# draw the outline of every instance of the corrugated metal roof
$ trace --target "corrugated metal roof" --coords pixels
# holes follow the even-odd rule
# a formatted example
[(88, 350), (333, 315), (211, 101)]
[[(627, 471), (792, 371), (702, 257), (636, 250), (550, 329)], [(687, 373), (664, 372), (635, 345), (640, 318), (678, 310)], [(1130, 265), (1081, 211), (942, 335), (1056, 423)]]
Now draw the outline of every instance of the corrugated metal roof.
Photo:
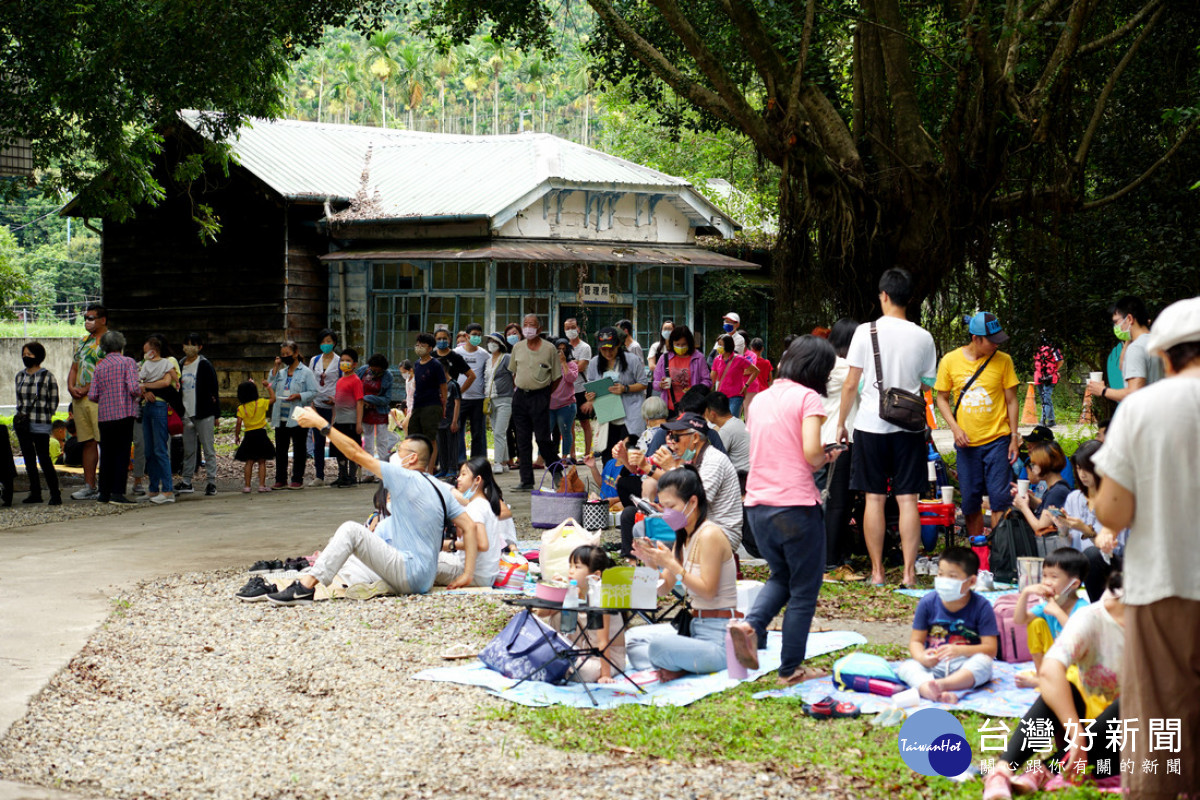
[(323, 261), (425, 260), (432, 259), (515, 261), (543, 263), (622, 262), (656, 265), (714, 267), (751, 270), (758, 269), (758, 265), (698, 247), (685, 245), (629, 245), (600, 242), (584, 244), (522, 239), (494, 239), (480, 242), (433, 241), (426, 243), (398, 243), (391, 246), (340, 251), (321, 256)]
[[(464, 136), (287, 120), (253, 120), (241, 130), (232, 145), (239, 163), (288, 200), (350, 200), (359, 192), (367, 150), (373, 150), (366, 194), (377, 197), (370, 214), (385, 218), (479, 215), (495, 216), (543, 188), (562, 187), (607, 188), (662, 193), (685, 204), (694, 223), (708, 225), (714, 217), (726, 223), (731, 230), (738, 226), (694, 190), (687, 181), (556, 137), (550, 134), (524, 134), (491, 136)], [(198, 130), (200, 113), (192, 111), (182, 115), (188, 125)]]

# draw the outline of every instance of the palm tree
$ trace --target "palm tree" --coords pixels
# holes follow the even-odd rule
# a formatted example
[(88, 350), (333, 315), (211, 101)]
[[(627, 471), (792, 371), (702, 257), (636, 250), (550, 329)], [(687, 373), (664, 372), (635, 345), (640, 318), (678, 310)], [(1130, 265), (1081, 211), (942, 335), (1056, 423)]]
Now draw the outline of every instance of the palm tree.
[(514, 51), (509, 48), (506, 43), (487, 34), (482, 40), (482, 48), (493, 79), (493, 134), (499, 134), (499, 79), (505, 68), (515, 57)]
[[(548, 76), (546, 66), (541, 55), (528, 57), (522, 64), (521, 74), (524, 79), (524, 85), (529, 92), (532, 103), (531, 116), (531, 127), (536, 128), (536, 111), (538, 95), (544, 91), (544, 86)], [(543, 103), (543, 130), (544, 128), (544, 101)]]
[(458, 70), (461, 57), (461, 48), (451, 48), (443, 52), (437, 52), (433, 58), (432, 71), (437, 79), (439, 91), (440, 118), (439, 131), (445, 132), (445, 96), (447, 79)]
[(567, 58), (567, 70), (564, 76), (566, 86), (571, 89), (582, 93), (582, 98), (584, 117), (582, 129), (581, 143), (585, 146), (589, 146), (590, 130), (590, 120), (591, 92), (594, 82), (589, 61), (581, 49), (576, 49)]
[(461, 61), (464, 71), (461, 79), (464, 86), (471, 94), (472, 100), (472, 135), (477, 135), (478, 103), (478, 97), (481, 92), (488, 84), (491, 73), (483, 47), (478, 44), (468, 44), (463, 47)]
[(400, 65), (401, 86), (405, 99), (408, 112), (408, 127), (411, 131), (414, 127), (414, 110), (423, 100), (430, 75), (427, 53), (417, 42), (410, 41), (405, 43), (398, 53), (398, 61)]
[(397, 43), (400, 35), (394, 31), (381, 31), (373, 34), (368, 38), (363, 62), (369, 62), (369, 71), (380, 82), (381, 100), (381, 127), (387, 127), (387, 116), (386, 85), (399, 71), (401, 66), (393, 55), (393, 48)]

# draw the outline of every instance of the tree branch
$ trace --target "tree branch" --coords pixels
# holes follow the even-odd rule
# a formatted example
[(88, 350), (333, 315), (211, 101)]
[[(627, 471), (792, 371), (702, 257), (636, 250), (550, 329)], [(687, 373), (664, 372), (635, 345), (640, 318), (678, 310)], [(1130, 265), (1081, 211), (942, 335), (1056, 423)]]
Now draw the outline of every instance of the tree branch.
[(797, 62), (795, 80), (802, 81), (811, 43), (811, 39), (815, 18), (815, 0), (807, 0), (803, 30), (802, 29), (801, 48)]
[(1148, 21), (1141, 32), (1128, 49), (1109, 77), (1098, 98), (1090, 121), (1082, 137), (1074, 160), (1077, 166), (1083, 166), (1095, 134), (1103, 116), (1107, 102), (1113, 91), (1118, 80), (1164, 11), (1164, 7), (1160, 5)]
[(1150, 12), (1163, 6), (1163, 0), (1151, 0), (1127, 22), (1119, 28), (1104, 36), (1082, 45), (1078, 51), (1080, 55), (1085, 55), (1108, 46), (1117, 40), (1129, 34), (1141, 21)]
[[(1012, 73), (1008, 71), (1007, 65), (1001, 66), (998, 54), (992, 45), (990, 28), (982, 15), (976, 16), (977, 3), (973, 0), (967, 5), (957, 2), (964, 29), (964, 33), (974, 52), (982, 70), (983, 80), (985, 90), (996, 93), (1005, 108), (1018, 119), (1026, 119), (1027, 115), (1018, 98), (1012, 80)], [(978, 24), (973, 23), (972, 19), (978, 19)]]
[(790, 72), (783, 58), (775, 47), (759, 16), (752, 3), (742, 1), (720, 0), (726, 13), (745, 40), (747, 53), (756, 66), (765, 83), (769, 97), (777, 97)]
[(735, 93), (736, 98), (743, 100), (741, 113), (730, 106), (725, 98), (685, 75), (656, 48), (645, 39), (622, 17), (617, 13), (610, 0), (588, 0), (589, 4), (612, 31), (630, 50), (634, 56), (677, 93), (697, 106), (746, 134), (766, 154), (774, 154), (777, 149), (759, 115), (753, 112), (739, 93)]
[(1197, 117), (1183, 132), (1172, 146), (1160, 159), (1153, 164), (1140, 176), (1125, 186), (1109, 195), (1094, 201), (1082, 203), (1081, 209), (1085, 211), (1102, 207), (1115, 201), (1135, 190), (1151, 177), (1157, 170), (1170, 159), (1188, 137), (1200, 124), (1200, 117)]
[(872, 16), (882, 21), (885, 27), (879, 36), (893, 110), (896, 149), (906, 161), (909, 167), (924, 165), (933, 162), (933, 154), (926, 139), (920, 133), (922, 120), (914, 84), (905, 37), (896, 32), (902, 24), (899, 8), (896, 0), (864, 0), (863, 6)]
[(891, 27), (874, 19), (870, 19), (861, 14), (849, 14), (823, 6), (817, 6), (818, 10), (863, 24), (867, 24), (879, 29), (889, 31), (905, 38), (920, 48), (928, 55), (951, 71), (956, 69), (946, 59), (905, 31)]
[(1030, 94), (1033, 104), (1034, 116), (1048, 116), (1041, 113), (1043, 99), (1049, 92), (1063, 73), (1063, 67), (1076, 53), (1084, 25), (1096, 0), (1074, 0), (1062, 33), (1054, 50), (1042, 74)]

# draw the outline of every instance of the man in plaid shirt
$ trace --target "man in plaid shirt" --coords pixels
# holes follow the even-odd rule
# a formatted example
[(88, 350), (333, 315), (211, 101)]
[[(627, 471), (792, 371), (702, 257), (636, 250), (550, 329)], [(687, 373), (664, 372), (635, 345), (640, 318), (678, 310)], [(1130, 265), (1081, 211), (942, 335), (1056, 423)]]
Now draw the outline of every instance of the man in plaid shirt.
[(137, 402), (142, 396), (136, 361), (121, 354), (127, 342), (123, 334), (109, 330), (100, 339), (100, 348), (104, 355), (95, 367), (88, 392), (89, 399), (97, 404), (97, 418), (100, 437), (104, 443), (100, 458), (98, 501), (115, 505), (127, 505), (133, 502), (124, 496), (132, 441), (134, 420), (138, 410)]

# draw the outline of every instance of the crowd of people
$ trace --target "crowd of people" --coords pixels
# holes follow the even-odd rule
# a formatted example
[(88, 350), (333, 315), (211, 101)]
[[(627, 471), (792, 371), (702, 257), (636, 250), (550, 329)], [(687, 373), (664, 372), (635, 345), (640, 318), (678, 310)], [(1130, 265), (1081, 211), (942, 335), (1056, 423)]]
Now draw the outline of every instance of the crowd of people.
[[(1042, 425), (1025, 438), (1018, 432), (1017, 376), (1001, 320), (984, 311), (965, 318), (965, 344), (939, 356), (931, 334), (909, 319), (912, 276), (892, 268), (879, 279), (880, 317), (867, 323), (844, 319), (814, 334), (788, 338), (776, 367), (732, 312), (707, 357), (688, 326), (665, 320), (659, 340), (644, 355), (628, 320), (597, 330), (591, 343), (576, 319), (564, 320), (562, 337), (548, 335), (534, 313), (494, 334), (472, 323), (455, 338), (444, 328), (415, 336), (413, 360), (399, 364), (406, 403), (393, 410), (390, 364), (378, 353), (365, 360), (329, 329), (319, 333), (320, 352), (305, 363), (295, 342), (286, 340), (266, 378), (238, 386), (237, 459), (245, 463), (244, 493), (258, 465), (259, 491), (302, 488), (309, 447), (316, 447), (316, 481), (324, 482), (326, 442), (338, 461), (337, 487), (357, 484), (360, 472), (382, 483), (370, 523), (346, 522), (297, 581), (281, 592), (263, 582), (245, 587), (238, 597), (288, 605), (311, 603), (317, 587), (342, 575), (373, 592), (421, 593), (436, 584), (489, 586), (497, 578), (503, 545), (515, 541), (512, 516), (494, 476), (516, 468), (521, 492), (534, 488), (534, 466), (558, 464), (620, 510), (621, 556), (661, 570), (660, 592), (683, 589), (693, 610), (687, 631), (620, 630), (630, 665), (658, 669), (663, 680), (724, 666), (726, 632), (742, 664), (755, 667), (771, 621), (785, 608), (780, 679), (789, 685), (814, 676), (803, 660), (820, 585), (827, 571), (844, 568), (853, 546), (846, 533), (852, 494), (864, 496), (860, 523), (873, 585), (885, 585), (885, 540), (890, 502), (900, 543), (903, 586), (915, 586), (921, 526), (917, 499), (929, 486), (924, 390), (931, 389), (954, 442), (961, 514), (972, 544), (1007, 517), (1022, 522), (1038, 534), (1059, 533), (1063, 546), (1046, 557), (1044, 580), (1021, 595), (1041, 602), (1020, 612), (1039, 669), (1023, 680), (1044, 695), (1029, 715), (1051, 718), (1065, 764), (1096, 763), (1105, 753), (1084, 754), (1070, 732), (1081, 720), (1181, 718), (1184, 737), (1200, 737), (1200, 554), (1189, 539), (1198, 511), (1193, 479), (1200, 463), (1200, 297), (1173, 304), (1153, 322), (1139, 299), (1123, 297), (1111, 309), (1116, 345), (1105, 381), (1089, 381), (1088, 393), (1120, 404), (1108, 430), (1067, 457), (1053, 437), (1054, 412), (1043, 409)], [(214, 422), (220, 411), (215, 371), (202, 354), (204, 337), (188, 335), (179, 361), (160, 335), (146, 338), (140, 364), (125, 356), (126, 338), (108, 327), (105, 308), (91, 306), (67, 381), (74, 433), (86, 485), (71, 497), (125, 504), (131, 445), (135, 443), (134, 490), (163, 505), (190, 486), (203, 450), (208, 494), (215, 493)], [(939, 558), (934, 592), (920, 601), (902, 677), (929, 699), (945, 702), (989, 680), (997, 645), (996, 618), (973, 589), (981, 566), (976, 551), (951, 545)], [(19, 412), (14, 424), (32, 483), (28, 502), (42, 502), (39, 462), (51, 503), (62, 502), (50, 452), (60, 391), (40, 344), (29, 342), (16, 381)], [(1038, 789), (1048, 779), (1041, 769), (1013, 772), (1032, 755), (1014, 737), (1002, 767), (989, 776), (985, 798)], [(749, 614), (737, 609), (738, 562), (748, 545), (767, 562), (771, 573)], [(1063, 369), (1062, 353), (1044, 340), (1035, 354), (1035, 380), (1046, 405)], [(635, 519), (644, 502), (676, 535), (673, 546), (637, 535)], [(173, 484), (168, 446), (171, 415), (182, 421), (186, 452), (182, 483)], [(604, 379), (622, 414), (597, 421), (595, 383)], [(583, 579), (608, 563), (603, 553), (578, 552), (571, 566)], [(575, 422), (584, 430), (583, 459), (576, 445)], [(267, 462), (275, 459), (274, 482), (268, 486)]]

